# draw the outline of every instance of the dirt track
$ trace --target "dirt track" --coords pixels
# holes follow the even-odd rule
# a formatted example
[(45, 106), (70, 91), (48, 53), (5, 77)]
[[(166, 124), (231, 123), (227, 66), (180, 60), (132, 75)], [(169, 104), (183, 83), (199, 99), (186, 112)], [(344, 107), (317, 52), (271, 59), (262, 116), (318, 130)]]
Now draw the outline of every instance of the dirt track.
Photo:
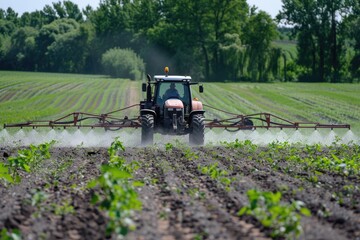
[[(312, 217), (302, 217), (303, 233), (299, 239), (360, 239), (360, 177), (358, 173), (348, 176), (330, 171), (318, 173), (318, 181), (308, 181), (311, 174), (301, 163), (291, 163), (283, 158), (289, 153), (260, 147), (254, 151), (247, 148), (232, 149), (214, 146), (195, 148), (189, 148), (185, 146), (178, 146), (166, 151), (163, 147), (129, 148), (119, 154), (129, 161), (139, 161), (140, 167), (134, 175), (136, 179), (145, 182), (144, 186), (137, 189), (143, 208), (134, 216), (138, 228), (125, 238), (132, 239), (267, 239), (271, 230), (263, 228), (252, 216), (238, 216), (237, 212), (248, 203), (246, 191), (254, 188), (269, 191), (282, 191), (282, 202), (287, 203), (294, 199), (303, 201), (311, 211)], [(0, 228), (19, 229), (24, 239), (104, 239), (107, 220), (106, 215), (90, 202), (93, 191), (86, 188), (86, 183), (100, 174), (99, 165), (107, 163), (109, 157), (106, 148), (51, 148), (52, 158), (45, 161), (41, 167), (32, 173), (22, 173), (23, 177), (20, 184), (7, 187), (0, 183)], [(207, 166), (217, 162), (219, 168), (227, 171), (232, 181), (227, 190), (225, 185), (200, 172), (199, 166)], [(0, 161), (6, 161), (9, 156), (16, 155), (17, 149), (0, 149)], [(48, 197), (32, 207), (33, 196), (42, 190)], [(354, 186), (353, 191), (344, 192), (344, 186)], [(306, 152), (299, 151), (300, 157), (306, 157)], [(327, 154), (330, 149), (322, 149), (321, 154)], [(72, 211), (66, 212), (65, 206), (69, 206)], [(270, 157), (274, 161), (267, 161)]]

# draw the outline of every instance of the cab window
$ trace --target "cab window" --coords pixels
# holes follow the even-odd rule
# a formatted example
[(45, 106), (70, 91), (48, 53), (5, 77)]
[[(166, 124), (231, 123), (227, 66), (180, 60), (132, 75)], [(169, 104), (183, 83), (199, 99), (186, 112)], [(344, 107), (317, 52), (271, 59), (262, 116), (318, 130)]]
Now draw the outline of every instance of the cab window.
[(179, 97), (179, 99), (183, 101), (185, 105), (188, 105), (189, 103), (189, 90), (188, 85), (183, 83), (184, 82), (163, 82), (159, 84), (158, 92), (156, 102), (160, 106), (164, 104), (164, 102), (168, 99), (164, 99), (171, 97), (167, 91), (170, 89), (171, 89), (171, 84), (174, 84)]

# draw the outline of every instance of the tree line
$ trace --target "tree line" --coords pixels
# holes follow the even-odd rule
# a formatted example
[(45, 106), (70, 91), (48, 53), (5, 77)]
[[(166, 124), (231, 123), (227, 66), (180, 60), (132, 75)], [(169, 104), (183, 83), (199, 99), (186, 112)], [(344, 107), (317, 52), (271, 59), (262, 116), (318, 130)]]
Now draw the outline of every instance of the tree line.
[[(32, 12), (25, 12), (21, 16), (12, 9), (0, 9), (0, 70), (10, 70), (107, 74), (139, 79), (146, 73), (154, 74), (163, 72), (163, 66), (170, 66), (171, 73), (191, 75), (196, 79), (208, 81), (254, 81), (258, 82), (277, 81), (310, 81), (355, 82), (360, 80), (360, 57), (359, 2), (354, 0), (319, 1), (313, 0), (300, 1), (294, 0), (282, 0), (283, 8), (275, 20), (269, 14), (250, 5), (244, 0), (199, 0), (195, 1), (183, 0), (101, 0), (96, 10), (89, 6), (81, 9), (74, 3), (70, 1), (55, 2), (50, 5), (45, 5), (43, 9)], [(297, 56), (290, 58), (287, 49), (273, 43), (279, 36), (278, 23), (290, 25), (285, 34), (297, 43)]]

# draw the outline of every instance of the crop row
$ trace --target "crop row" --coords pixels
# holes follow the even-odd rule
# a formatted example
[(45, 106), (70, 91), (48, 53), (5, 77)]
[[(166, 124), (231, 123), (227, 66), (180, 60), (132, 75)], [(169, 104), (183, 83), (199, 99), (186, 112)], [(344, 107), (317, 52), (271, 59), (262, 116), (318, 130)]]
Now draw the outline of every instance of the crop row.
[[(0, 123), (22, 122), (28, 120), (56, 118), (73, 111), (101, 113), (109, 112), (136, 103), (141, 99), (140, 88), (140, 83), (122, 79), (112, 79), (101, 76), (62, 74), (39, 73), (2, 72), (0, 79), (0, 109), (2, 113), (0, 117)], [(359, 96), (360, 86), (352, 84), (335, 84), (277, 83), (271, 84), (249, 83), (205, 83), (205, 93), (199, 94), (195, 86), (193, 94), (206, 104), (230, 112), (238, 114), (251, 114), (257, 112), (268, 112), (293, 121), (311, 121), (329, 123), (346, 123), (351, 124), (353, 129), (360, 129), (359, 121), (360, 117), (360, 101)], [(205, 107), (207, 118), (223, 118), (227, 115)], [(136, 115), (137, 111), (132, 111), (127, 115)]]
[[(293, 83), (280, 84), (228, 83), (208, 83), (205, 87), (205, 94), (200, 94), (196, 92), (196, 96), (205, 103), (226, 111), (242, 114), (249, 114), (257, 112), (268, 112), (295, 121), (311, 121), (327, 123), (347, 123), (352, 125), (353, 129), (359, 129), (360, 109), (360, 102), (359, 95), (355, 92), (360, 91), (360, 85), (315, 84)], [(225, 117), (220, 113), (216, 113), (214, 117)]]
[[(12, 73), (8, 73), (0, 78), (0, 90), (1, 94), (0, 103), (0, 109), (2, 109), (2, 113), (0, 117), (0, 122), (5, 123), (22, 122), (30, 120), (54, 119), (75, 111), (89, 112), (98, 114), (113, 111), (117, 109), (122, 108), (129, 102), (126, 98), (129, 97), (128, 93), (128, 89), (135, 86), (139, 90), (138, 83), (120, 79), (113, 79), (102, 77), (95, 78), (91, 76), (81, 75), (66, 75), (30, 73), (18, 73), (17, 79), (12, 80)], [(133, 95), (131, 101), (136, 103), (139, 101), (138, 96)]]
[[(104, 164), (100, 166), (100, 176), (87, 181), (87, 186), (81, 190), (93, 191), (92, 198), (87, 200), (105, 212), (108, 219), (106, 231), (106, 235), (110, 236), (114, 234), (119, 236), (123, 236), (127, 235), (129, 231), (135, 229), (135, 224), (132, 219), (136, 210), (141, 210), (141, 203), (137, 196), (136, 188), (142, 186), (143, 182), (134, 181), (132, 174), (139, 167), (136, 162), (126, 163), (125, 159), (119, 156), (118, 153), (125, 150), (121, 142), (116, 139), (111, 145), (108, 150), (109, 157), (108, 164)], [(40, 144), (37, 146), (31, 145), (27, 148), (18, 150), (17, 156), (10, 156), (5, 163), (0, 162), (0, 186), (9, 187), (15, 184), (20, 184), (23, 177), (32, 172), (37, 171), (41, 171), (44, 166), (43, 161), (52, 158), (49, 151), (54, 142)], [(72, 200), (67, 199), (58, 204), (54, 202), (49, 205), (45, 203), (50, 199), (50, 195), (41, 190), (32, 189), (31, 194), (30, 204), (38, 210), (32, 216), (39, 219), (45, 212), (49, 211), (56, 215), (64, 216), (70, 214), (75, 214), (75, 207)], [(72, 160), (68, 160), (57, 164), (56, 168), (47, 173), (53, 179), (52, 183), (47, 183), (45, 188), (58, 188), (58, 181), (63, 173), (74, 164)], [(11, 229), (3, 228), (0, 234), (0, 239), (21, 239), (21, 232), (17, 229)], [(81, 178), (81, 170), (77, 173)], [(73, 188), (77, 188), (76, 184), (72, 184)]]
[[(137, 187), (147, 187), (159, 189), (159, 196), (167, 200), (163, 204), (170, 204), (173, 211), (181, 207), (175, 198), (201, 199), (195, 206), (207, 208), (213, 205), (213, 200), (204, 200), (215, 194), (220, 206), (228, 206), (233, 218), (247, 219), (246, 214), (263, 226), (269, 236), (291, 238), (301, 233), (301, 215), (331, 221), (341, 215), (348, 214), (349, 221), (355, 220), (356, 216), (353, 212), (360, 208), (360, 190), (356, 184), (360, 179), (360, 147), (356, 145), (344, 145), (336, 142), (326, 147), (318, 144), (310, 145), (302, 145), (274, 142), (262, 147), (254, 144), (248, 140), (244, 141), (224, 142), (219, 148), (210, 145), (199, 148), (191, 148), (180, 142), (167, 143), (164, 148), (157, 146), (141, 149), (131, 159), (125, 159), (129, 154), (117, 138), (108, 149), (109, 159), (99, 167), (99, 175), (92, 179), (87, 178), (82, 189), (93, 193), (90, 201), (105, 212), (107, 217), (107, 234), (126, 235), (130, 230), (134, 230), (136, 216), (142, 205), (138, 193)], [(40, 171), (44, 160), (49, 158), (50, 143), (19, 150), (17, 156), (8, 158), (6, 162), (0, 164), (0, 184), (7, 186), (21, 182), (21, 177), (33, 171)], [(76, 205), (68, 199), (45, 209), (44, 204), (50, 198), (43, 192), (38, 190), (32, 193), (31, 201), (33, 206), (37, 208), (39, 216), (46, 211), (51, 211), (56, 215), (75, 214)], [(70, 160), (57, 163), (56, 169), (49, 173), (54, 180), (52, 183), (56, 188), (62, 175), (74, 162)], [(315, 190), (323, 196), (330, 196), (322, 199), (328, 206), (313, 204)], [(83, 178), (81, 167), (72, 178)], [(232, 197), (237, 195), (242, 201), (238, 205)], [(247, 192), (247, 201), (238, 193)], [(222, 211), (214, 211), (213, 214), (220, 216)], [(141, 151), (145, 154), (137, 161), (136, 156), (141, 156)], [(10, 235), (5, 230), (1, 235)], [(348, 231), (356, 231), (356, 226)], [(168, 202), (174, 197), (173, 202)]]

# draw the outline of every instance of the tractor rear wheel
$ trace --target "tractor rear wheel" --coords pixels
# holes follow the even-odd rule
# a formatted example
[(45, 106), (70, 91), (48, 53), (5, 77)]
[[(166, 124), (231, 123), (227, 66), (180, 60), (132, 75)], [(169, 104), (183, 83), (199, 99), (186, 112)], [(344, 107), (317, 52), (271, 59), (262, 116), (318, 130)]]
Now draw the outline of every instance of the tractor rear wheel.
[(204, 137), (205, 127), (204, 120), (204, 116), (200, 114), (196, 114), (198, 115), (193, 115), (192, 118), (190, 128), (191, 126), (191, 131), (189, 135), (189, 140), (190, 144), (195, 145), (203, 145), (204, 143)]
[(141, 124), (142, 128), (141, 137), (141, 141), (142, 145), (149, 145), (153, 144), (154, 128), (154, 116), (150, 114), (146, 114), (141, 116)]

